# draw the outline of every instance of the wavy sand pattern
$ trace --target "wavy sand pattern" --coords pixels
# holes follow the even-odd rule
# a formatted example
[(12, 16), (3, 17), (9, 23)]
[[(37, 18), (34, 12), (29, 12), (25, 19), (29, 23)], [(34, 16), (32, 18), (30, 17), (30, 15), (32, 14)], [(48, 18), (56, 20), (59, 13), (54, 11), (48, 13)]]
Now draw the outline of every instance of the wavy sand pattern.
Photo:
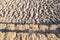
[(60, 0), (0, 0), (0, 40), (60, 40), (60, 31), (59, 33), (60, 29)]

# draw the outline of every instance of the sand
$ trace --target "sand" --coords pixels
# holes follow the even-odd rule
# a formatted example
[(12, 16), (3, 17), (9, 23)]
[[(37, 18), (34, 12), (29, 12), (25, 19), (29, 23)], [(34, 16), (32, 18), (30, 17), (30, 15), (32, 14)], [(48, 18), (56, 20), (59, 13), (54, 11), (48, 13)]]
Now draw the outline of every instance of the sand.
[[(60, 22), (60, 11), (59, 13), (60, 6), (58, 2), (58, 0), (57, 1), (53, 0), (49, 1), (50, 0), (44, 0), (46, 1), (42, 0), (38, 1), (40, 0), (8, 0), (10, 1), (5, 0), (1, 0), (0, 3), (0, 22), (5, 23), (14, 23), (27, 24), (32, 24), (30, 23), (35, 24), (41, 24), (45, 23), (46, 24), (51, 23), (49, 24), (53, 23), (57, 23)], [(57, 21), (58, 22), (56, 22), (56, 21)]]
[(19, 24), (20, 25), (16, 24), (18, 25), (10, 24), (0, 24), (0, 40), (60, 40), (60, 25), (59, 27), (60, 23), (59, 25), (54, 25), (54, 24), (49, 26), (45, 25), (33, 25), (35, 24), (27, 25), (28, 24), (23, 25)]
[(60, 40), (60, 1), (58, 0), (0, 0), (0, 40)]

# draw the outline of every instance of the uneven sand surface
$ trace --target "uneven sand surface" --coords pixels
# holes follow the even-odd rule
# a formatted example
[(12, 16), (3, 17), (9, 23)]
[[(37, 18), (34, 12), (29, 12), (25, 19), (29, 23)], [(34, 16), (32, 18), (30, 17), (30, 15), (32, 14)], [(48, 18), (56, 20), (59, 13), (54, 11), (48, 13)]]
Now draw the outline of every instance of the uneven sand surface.
[(18, 25), (12, 24), (0, 24), (0, 40), (60, 40), (60, 24), (56, 24), (58, 25), (54, 24), (49, 26), (45, 25), (39, 25), (29, 24), (31, 25), (23, 24), (25, 25), (17, 24)]
[[(0, 22), (3, 23), (15, 23), (28, 24), (32, 24), (30, 23), (37, 24), (41, 24), (45, 23), (46, 24), (51, 23), (49, 24), (53, 23), (57, 23), (60, 22), (60, 4), (59, 6), (60, 2), (59, 4), (60, 1), (58, 0), (8, 0), (10, 1), (4, 0), (0, 0)], [(56, 22), (56, 21), (57, 21), (58, 22)]]
[(60, 0), (0, 0), (0, 40), (60, 40)]

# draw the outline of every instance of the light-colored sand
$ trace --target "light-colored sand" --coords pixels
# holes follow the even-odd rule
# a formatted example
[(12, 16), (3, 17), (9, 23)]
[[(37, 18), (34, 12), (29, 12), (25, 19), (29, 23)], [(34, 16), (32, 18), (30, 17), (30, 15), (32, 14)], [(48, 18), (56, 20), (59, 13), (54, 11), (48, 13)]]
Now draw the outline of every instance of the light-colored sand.
[(0, 29), (5, 29), (6, 28), (6, 24), (0, 24)]
[(17, 30), (24, 30), (29, 29), (29, 25), (25, 24), (26, 25), (18, 25), (14, 28)]
[(60, 1), (58, 0), (0, 0), (0, 40), (60, 40), (60, 2), (59, 4)]
[[(19, 23), (23, 24), (26, 23), (30, 24), (31, 23), (35, 24), (36, 22), (36, 24), (41, 23), (50, 23), (48, 22), (52, 23), (56, 21), (60, 21), (60, 15), (58, 9), (59, 11), (59, 5), (57, 4), (60, 4), (55, 2), (59, 2), (54, 0), (52, 1), (53, 0), (48, 1), (50, 0), (44, 0), (46, 1), (42, 0), (38, 1), (40, 0), (11, 0), (5, 1), (7, 0), (1, 0), (0, 7), (0, 22), (1, 22), (5, 23), (3, 22), (7, 23), (11, 23), (9, 22), (14, 23)], [(57, 9), (57, 7), (58, 7), (58, 8)]]
[(6, 33), (6, 38), (4, 39), (9, 40), (14, 40), (15, 36), (16, 38), (16, 33), (14, 32), (10, 32)]
[(29, 29), (30, 30), (36, 31), (39, 30), (38, 27), (38, 25), (36, 25), (30, 24)]
[(0, 32), (0, 40), (4, 40), (5, 37), (5, 33)]
[(56, 29), (60, 29), (60, 24), (56, 24), (58, 25), (54, 24), (50, 25), (51, 26), (46, 25), (42, 25), (30, 24), (31, 25), (26, 24), (22, 25), (23, 24), (15, 24), (17, 25), (13, 24), (0, 24), (0, 30), (4, 29), (9, 30), (21, 30), (22, 31), (26, 30), (39, 31), (39, 30), (44, 32), (50, 30), (55, 31)]
[(6, 24), (6, 29), (10, 30), (14, 30), (15, 29), (15, 25), (13, 24), (8, 24), (7, 26)]
[(10, 32), (4, 33), (0, 32), (0, 40), (60, 40), (60, 38), (59, 38), (54, 34), (53, 33), (47, 34), (47, 36), (43, 34), (38, 33), (36, 34), (37, 33), (32, 33), (29, 37), (29, 34), (27, 33), (20, 33)]
[(50, 30), (56, 30), (58, 28), (57, 25), (51, 25), (50, 28)]
[[(54, 24), (50, 26), (44, 25), (33, 25), (35, 24), (27, 25), (28, 24), (23, 25), (19, 24), (21, 25), (8, 24), (0, 24), (0, 29), (1, 27), (0, 32), (0, 40), (60, 40), (60, 30), (59, 32), (60, 28), (59, 29), (60, 26), (58, 25), (56, 25)], [(26, 31), (24, 31), (25, 29)], [(5, 27), (5, 28), (4, 29), (4, 27)], [(57, 28), (58, 28), (58, 29), (57, 30)], [(27, 30), (27, 29), (28, 29), (29, 30)]]
[(39, 30), (46, 32), (44, 31), (48, 30), (48, 26), (44, 25), (39, 25)]

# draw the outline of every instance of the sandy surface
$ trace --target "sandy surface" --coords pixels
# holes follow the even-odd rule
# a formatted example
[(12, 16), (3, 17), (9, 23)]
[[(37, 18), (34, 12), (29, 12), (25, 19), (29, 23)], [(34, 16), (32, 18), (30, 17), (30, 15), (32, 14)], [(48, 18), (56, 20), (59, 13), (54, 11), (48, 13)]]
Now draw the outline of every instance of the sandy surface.
[(48, 24), (55, 23), (59, 23), (60, 21), (60, 5), (58, 4), (60, 4), (58, 0), (44, 0), (46, 1), (42, 0), (38, 1), (40, 0), (8, 0), (10, 1), (4, 0), (0, 0), (0, 22), (5, 23), (15, 23), (28, 24), (32, 24), (30, 23), (37, 24), (43, 24), (43, 23), (47, 24), (50, 23)]
[(18, 25), (12, 24), (0, 24), (0, 40), (60, 40), (60, 24), (56, 24), (58, 25), (54, 24), (49, 26), (45, 25), (39, 25), (29, 24), (31, 25), (23, 24), (25, 25), (17, 24)]
[(60, 0), (0, 0), (0, 40), (60, 40)]

